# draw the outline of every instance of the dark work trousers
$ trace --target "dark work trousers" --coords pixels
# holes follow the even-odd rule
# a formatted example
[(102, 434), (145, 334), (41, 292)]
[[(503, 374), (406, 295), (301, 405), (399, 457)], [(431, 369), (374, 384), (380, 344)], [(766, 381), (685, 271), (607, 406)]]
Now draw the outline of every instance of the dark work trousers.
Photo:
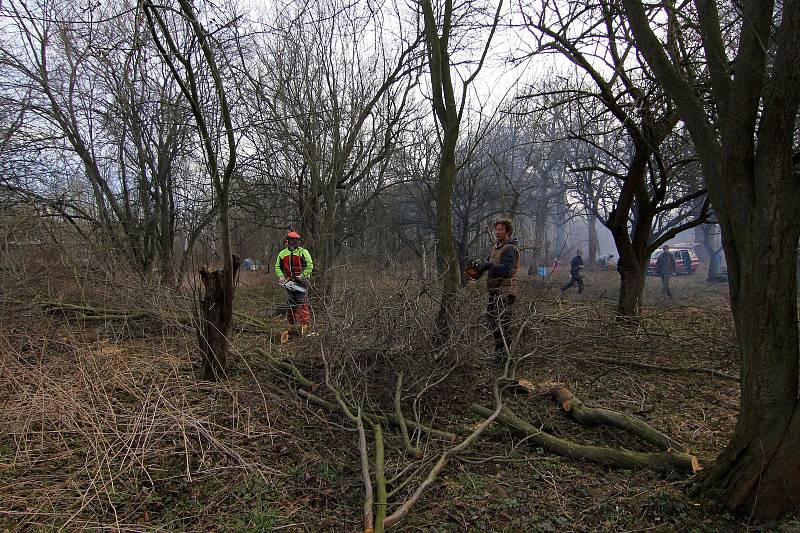
[(583, 278), (580, 274), (574, 273), (576, 274), (571, 274), (571, 279), (568, 283), (561, 287), (561, 291), (563, 292), (577, 284), (578, 288), (578, 294), (582, 293), (584, 289), (584, 285)]
[(667, 298), (672, 299), (672, 295), (670, 287), (670, 282), (671, 274), (661, 274), (661, 294)]
[(513, 341), (511, 334), (511, 324), (513, 316), (513, 305), (515, 301), (515, 296), (507, 294), (489, 294), (487, 310), (487, 315), (488, 325), (493, 334), (495, 351), (496, 355), (502, 357), (506, 357)]

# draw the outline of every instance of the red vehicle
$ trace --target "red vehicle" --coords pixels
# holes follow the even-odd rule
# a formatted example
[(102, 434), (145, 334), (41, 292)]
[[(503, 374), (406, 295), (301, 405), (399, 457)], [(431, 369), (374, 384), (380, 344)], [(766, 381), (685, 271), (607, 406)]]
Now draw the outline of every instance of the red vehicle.
[[(676, 260), (676, 274), (694, 274), (699, 266), (699, 259), (694, 250), (687, 248), (671, 248), (668, 253), (673, 253)], [(657, 275), (656, 270), (656, 264), (658, 257), (664, 252), (660, 248), (651, 255), (647, 272), (648, 275)]]

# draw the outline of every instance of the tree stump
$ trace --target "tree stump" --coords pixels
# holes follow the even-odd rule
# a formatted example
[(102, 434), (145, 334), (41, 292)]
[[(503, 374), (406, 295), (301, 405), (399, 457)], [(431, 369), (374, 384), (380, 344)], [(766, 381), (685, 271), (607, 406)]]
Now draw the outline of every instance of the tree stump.
[(233, 296), (234, 288), (233, 281), (238, 271), (240, 264), (240, 258), (233, 254), (233, 271), (229, 277), (224, 269), (209, 271), (206, 267), (202, 267), (199, 271), (204, 290), (199, 302), (201, 324), (198, 330), (198, 339), (203, 364), (202, 375), (203, 380), (216, 381), (226, 376), (228, 343), (227, 334), (232, 321), (233, 311)]

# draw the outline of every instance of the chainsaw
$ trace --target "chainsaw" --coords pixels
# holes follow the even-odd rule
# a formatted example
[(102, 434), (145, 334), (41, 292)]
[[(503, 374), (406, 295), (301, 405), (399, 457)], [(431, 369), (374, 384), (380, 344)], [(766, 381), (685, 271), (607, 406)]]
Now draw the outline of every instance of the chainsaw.
[(482, 259), (475, 259), (468, 263), (465, 269), (465, 274), (471, 281), (475, 281), (480, 278), (482, 272), (485, 268), (486, 261)]
[(300, 293), (306, 293), (307, 289), (298, 283), (288, 280), (280, 284), (287, 290)]

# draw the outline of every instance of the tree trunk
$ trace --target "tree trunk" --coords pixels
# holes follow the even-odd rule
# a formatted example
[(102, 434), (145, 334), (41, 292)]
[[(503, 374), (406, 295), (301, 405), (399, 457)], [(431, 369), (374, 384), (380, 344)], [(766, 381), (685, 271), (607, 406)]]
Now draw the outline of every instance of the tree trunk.
[[(198, 330), (198, 339), (201, 350), (203, 368), (202, 373), (203, 379), (211, 381), (222, 379), (226, 376), (228, 343), (227, 336), (233, 313), (233, 294), (227, 294), (230, 290), (225, 269), (209, 271), (204, 267), (199, 270), (204, 289), (204, 294), (200, 300), (201, 326)], [(239, 256), (233, 255), (231, 263), (234, 277), (240, 264)]]
[(716, 241), (715, 234), (713, 233), (715, 226), (710, 224), (702, 226), (703, 234), (703, 248), (706, 250), (709, 257), (709, 264), (706, 281), (715, 281), (719, 270), (719, 264), (720, 260), (719, 255), (721, 250)]
[(644, 305), (644, 291), (649, 263), (649, 255), (645, 237), (650, 233), (652, 219), (648, 216), (642, 216), (629, 236), (628, 224), (610, 227), (615, 243), (620, 255), (618, 259), (618, 271), (620, 275), (620, 287), (617, 311), (617, 315), (634, 317), (640, 315), (641, 309)]
[(644, 304), (643, 297), (644, 289), (646, 281), (646, 267), (644, 267), (634, 260), (628, 260), (620, 267), (620, 290), (617, 311), (618, 315), (635, 317), (633, 316), (639, 316), (641, 309)]
[[(800, 3), (744, 2), (742, 10), (749, 23), (741, 25), (737, 48), (735, 74), (731, 81), (720, 19), (714, 2), (698, 3), (705, 49), (714, 86), (712, 99), (699, 100), (688, 79), (671, 62), (654, 32), (641, 1), (622, 0), (638, 48), (645, 55), (661, 85), (676, 104), (693, 139), (703, 170), (711, 201), (720, 224), (728, 269), (730, 298), (741, 359), (741, 403), (735, 431), (729, 443), (697, 490), (720, 493), (730, 510), (765, 519), (776, 518), (800, 506), (800, 407), (798, 403), (799, 361), (796, 264), (796, 247), (800, 229), (800, 198), (794, 173), (795, 123), (800, 103), (797, 80), (800, 73)], [(718, 112), (713, 123), (704, 112), (710, 107)], [(776, 43), (767, 53), (764, 42)]]
[(465, 270), (469, 259), (469, 250), (466, 241), (466, 236), (462, 235), (463, 237), (455, 242), (458, 258), (458, 267), (460, 274), (461, 287), (467, 286), (470, 281), (469, 277), (466, 275)]
[(698, 257), (701, 262), (705, 262), (709, 261), (713, 252), (705, 246), (705, 240), (708, 223), (694, 227), (694, 242), (695, 244), (693, 248)]
[(422, 261), (421, 270), (422, 279), (425, 283), (428, 279), (428, 259), (427, 246), (424, 238), (421, 242), (421, 263)]
[(449, 337), (452, 299), (460, 287), (460, 277), (459, 266), (453, 234), (451, 199), (455, 175), (455, 148), (458, 136), (458, 126), (453, 131), (447, 132), (443, 145), (436, 191), (437, 245), (439, 274), (442, 284), (442, 296), (436, 320), (436, 327), (439, 337), (444, 339)]
[[(798, 404), (798, 330), (796, 296), (796, 241), (798, 237), (794, 217), (770, 217), (766, 220), (751, 222), (747, 238), (735, 242), (725, 239), (726, 253), (734, 246), (736, 253), (728, 253), (730, 296), (742, 361), (740, 414), (734, 434), (729, 444), (711, 468), (700, 488), (721, 493), (731, 511), (753, 513), (762, 518), (775, 518), (800, 505), (800, 408)], [(771, 227), (769, 223), (786, 226), (782, 228)]]
[(596, 216), (592, 213), (587, 214), (588, 224), (588, 270), (594, 271), (597, 262), (598, 242), (598, 238), (596, 224)]

